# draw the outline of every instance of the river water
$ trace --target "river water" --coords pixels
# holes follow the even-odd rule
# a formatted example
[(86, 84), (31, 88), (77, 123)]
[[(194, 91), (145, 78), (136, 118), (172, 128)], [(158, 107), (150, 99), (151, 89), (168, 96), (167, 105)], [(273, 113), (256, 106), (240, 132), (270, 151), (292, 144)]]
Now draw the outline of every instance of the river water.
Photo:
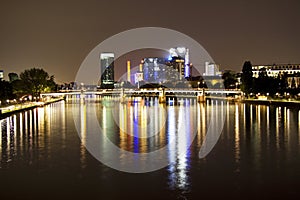
[[(100, 99), (70, 99), (13, 115), (0, 121), (0, 193), (1, 199), (143, 199), (192, 199), (215, 198), (247, 199), (260, 198), (295, 198), (299, 197), (300, 175), (300, 111), (294, 108), (236, 103), (215, 100), (204, 103), (198, 103), (193, 99), (181, 99), (174, 103), (170, 102), (166, 105), (159, 104), (156, 98), (145, 99), (137, 98), (121, 104), (115, 99), (107, 97)], [(199, 159), (199, 152), (211, 127), (215, 133), (215, 144), (205, 157)], [(92, 122), (95, 118), (100, 128), (98, 133), (107, 139), (93, 137), (94, 131)], [(142, 155), (157, 152), (150, 160)], [(123, 151), (116, 153), (111, 150), (112, 145)], [(154, 172), (148, 168), (162, 164)], [(220, 130), (215, 128), (219, 122), (222, 126)], [(148, 173), (140, 173), (148, 169)], [(88, 147), (94, 145), (93, 149)]]

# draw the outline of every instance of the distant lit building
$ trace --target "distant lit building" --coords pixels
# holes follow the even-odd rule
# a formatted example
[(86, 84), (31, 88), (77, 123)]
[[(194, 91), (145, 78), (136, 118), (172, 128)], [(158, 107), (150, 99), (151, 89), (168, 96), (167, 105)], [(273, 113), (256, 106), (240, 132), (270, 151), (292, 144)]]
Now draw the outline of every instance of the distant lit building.
[(205, 62), (205, 74), (204, 72), (203, 76), (217, 76), (221, 75), (221, 72), (219, 70), (219, 65), (215, 64), (216, 63)]
[(192, 74), (190, 61), (189, 54), (189, 49), (185, 47), (174, 47), (176, 48), (171, 48), (169, 51), (169, 61), (173, 66), (174, 69), (177, 70), (180, 75), (180, 79), (186, 78), (187, 77), (191, 77)]
[(101, 53), (100, 57), (100, 61), (101, 67), (100, 65), (101, 71), (101, 81), (100, 79), (101, 84), (100, 87), (103, 88), (113, 88), (114, 86), (114, 53)]
[(268, 76), (271, 77), (276, 77), (281, 74), (293, 75), (296, 74), (300, 73), (300, 64), (275, 64), (271, 65), (252, 65), (252, 67), (253, 77), (257, 78), (259, 75), (260, 70), (265, 69)]
[(252, 65), (252, 69), (253, 77), (258, 79), (260, 72), (264, 71), (264, 74), (265, 72), (267, 76), (276, 78), (279, 76), (286, 76), (287, 80), (288, 87), (291, 88), (295, 87), (296, 88), (300, 87), (300, 64), (274, 64), (270, 65)]
[(205, 72), (203, 73), (203, 77), (208, 88), (224, 88), (224, 82), (222, 78), (222, 74), (219, 69), (219, 65), (214, 63), (209, 62), (205, 62)]
[[(189, 53), (189, 49), (185, 47), (177, 47), (169, 49), (169, 57), (167, 58), (151, 57), (143, 59), (141, 65), (140, 70), (143, 74), (143, 79), (145, 82), (158, 83), (182, 81), (192, 76), (192, 67), (190, 63)], [(141, 74), (139, 74), (138, 77), (141, 77)]]
[(142, 61), (143, 75), (144, 75), (143, 79), (147, 82), (153, 82), (159, 83), (157, 82), (162, 82), (166, 79), (165, 74), (166, 68), (168, 67), (166, 64), (166, 59), (164, 58), (153, 57), (149, 58), (144, 58)]
[(139, 82), (143, 81), (143, 73), (141, 72), (136, 72), (134, 76), (134, 78), (135, 82), (134, 80), (135, 84), (137, 84)]
[(172, 69), (176, 71), (177, 72), (173, 74), (176, 76), (172, 78), (178, 80), (183, 80), (185, 77), (185, 60), (183, 58), (179, 57), (173, 57), (171, 58), (173, 59), (169, 60), (168, 64)]
[(4, 78), (4, 71), (2, 70), (0, 70), (0, 80), (3, 80)]

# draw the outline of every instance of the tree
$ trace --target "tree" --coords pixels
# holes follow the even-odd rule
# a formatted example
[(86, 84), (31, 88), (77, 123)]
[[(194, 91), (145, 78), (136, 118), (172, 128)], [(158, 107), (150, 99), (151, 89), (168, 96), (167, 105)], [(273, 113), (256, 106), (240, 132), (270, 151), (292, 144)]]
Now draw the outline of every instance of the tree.
[(24, 83), (19, 79), (17, 80), (15, 80), (11, 82), (11, 87), (12, 85), (14, 96), (15, 94), (17, 98), (21, 97), (26, 94), (25, 89)]
[(9, 80), (9, 82), (12, 82), (19, 79), (18, 75), (19, 74), (15, 73), (12, 72), (8, 74)]
[(11, 84), (9, 82), (2, 80), (0, 80), (0, 98), (1, 102), (5, 102), (5, 100), (14, 98), (13, 91)]
[(49, 76), (49, 74), (45, 71), (43, 69), (33, 68), (32, 69), (26, 70), (20, 74), (20, 78), (23, 84), (24, 90), (27, 94), (31, 94), (34, 97), (39, 97), (39, 96), (41, 92), (48, 92), (54, 90), (56, 85), (54, 81), (54, 76)]
[(222, 78), (224, 81), (224, 85), (226, 89), (235, 89), (236, 87), (237, 79), (236, 74), (232, 71), (228, 70), (224, 72), (222, 76)]
[(294, 89), (296, 88), (296, 82), (294, 77), (293, 76), (291, 84), (291, 88)]
[(258, 77), (261, 79), (266, 79), (268, 76), (266, 68), (261, 68), (259, 71)]
[(288, 84), (287, 83), (287, 74), (285, 73), (281, 74), (279, 74), (277, 78), (278, 86), (277, 85), (278, 90), (282, 92), (286, 89)]
[(241, 80), (242, 84), (241, 87), (242, 91), (246, 93), (247, 94), (248, 94), (252, 91), (253, 83), (253, 78), (252, 65), (250, 61), (246, 61), (243, 66)]
[(269, 95), (271, 95), (275, 94), (278, 90), (278, 79), (277, 79), (273, 77), (269, 77), (267, 72), (266, 68), (263, 68), (259, 70), (258, 78), (254, 79), (253, 87), (253, 91), (259, 93), (265, 94), (269, 93)]

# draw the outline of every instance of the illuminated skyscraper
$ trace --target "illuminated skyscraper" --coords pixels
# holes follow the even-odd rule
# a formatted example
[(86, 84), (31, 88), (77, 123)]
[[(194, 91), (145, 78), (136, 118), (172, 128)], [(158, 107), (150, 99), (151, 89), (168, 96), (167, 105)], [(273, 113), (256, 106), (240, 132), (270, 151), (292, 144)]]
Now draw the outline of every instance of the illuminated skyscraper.
[(180, 75), (180, 79), (187, 78), (185, 77), (189, 77), (192, 75), (191, 70), (191, 68), (189, 56), (189, 49), (185, 47), (175, 47), (177, 48), (172, 48), (169, 50), (170, 56), (169, 55), (169, 60), (174, 66), (179, 73)]
[(0, 70), (0, 80), (3, 80), (4, 76), (4, 71), (2, 70)]
[(221, 75), (221, 72), (219, 70), (219, 65), (215, 64), (216, 63), (205, 62), (205, 73), (202, 75), (207, 76), (216, 76)]
[(145, 58), (144, 57), (142, 65), (143, 64), (140, 68), (144, 69), (143, 70), (144, 79), (145, 81), (154, 83), (163, 82), (165, 79), (165, 72), (167, 67), (166, 64), (166, 59), (162, 58), (155, 57), (151, 57), (149, 58)]
[(114, 86), (114, 53), (101, 53), (100, 57), (101, 71), (101, 88), (113, 88)]

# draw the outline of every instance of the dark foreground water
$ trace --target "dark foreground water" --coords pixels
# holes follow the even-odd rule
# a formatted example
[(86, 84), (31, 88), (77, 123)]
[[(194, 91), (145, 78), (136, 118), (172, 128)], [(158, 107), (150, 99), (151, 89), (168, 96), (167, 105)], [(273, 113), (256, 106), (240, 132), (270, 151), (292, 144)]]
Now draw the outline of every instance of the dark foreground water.
[[(124, 104), (112, 103), (114, 99), (106, 99), (83, 103), (75, 100), (57, 103), (14, 115), (1, 121), (0, 158), (0, 199), (182, 199), (229, 198), (233, 199), (274, 198), (300, 198), (300, 111), (292, 108), (220, 102), (214, 101), (207, 104), (198, 104), (193, 100), (182, 100), (179, 105), (159, 105), (155, 99), (149, 101), (137, 99)], [(132, 153), (148, 153), (166, 147), (167, 157), (157, 155), (156, 160), (163, 159), (171, 164), (157, 171), (145, 173), (126, 173), (108, 167), (97, 160), (86, 150), (85, 146), (89, 141), (89, 118), (91, 109), (96, 109), (97, 118), (102, 129), (101, 134), (105, 135), (115, 146)], [(199, 152), (210, 123), (216, 123), (215, 119), (218, 114), (222, 115), (224, 125), (219, 139), (212, 151), (205, 158), (199, 159)], [(108, 142), (103, 141), (98, 143), (107, 160), (113, 157), (108, 149)], [(119, 158), (119, 166), (135, 165), (134, 161), (118, 154)], [(183, 155), (178, 152), (188, 147), (191, 142), (190, 148)], [(222, 112), (216, 112), (215, 107), (221, 108)]]

